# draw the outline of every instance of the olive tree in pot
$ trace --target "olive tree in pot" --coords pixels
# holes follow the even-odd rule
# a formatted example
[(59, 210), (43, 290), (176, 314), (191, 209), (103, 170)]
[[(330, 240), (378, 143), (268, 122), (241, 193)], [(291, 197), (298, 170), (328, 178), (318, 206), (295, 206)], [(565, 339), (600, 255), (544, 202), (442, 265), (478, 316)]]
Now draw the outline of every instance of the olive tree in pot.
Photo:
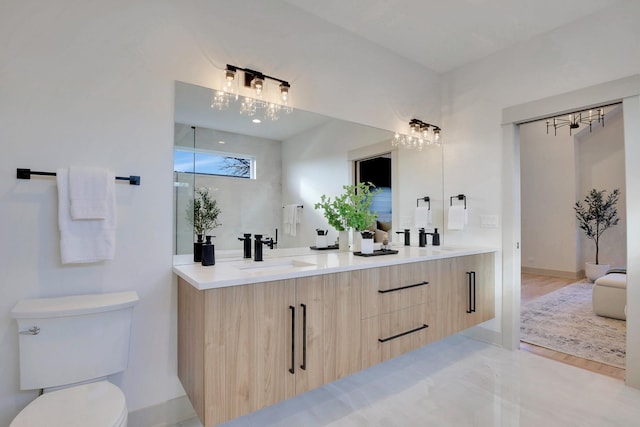
[(574, 208), (579, 227), (584, 233), (587, 238), (593, 240), (595, 244), (595, 263), (591, 262), (586, 262), (585, 267), (585, 273), (589, 281), (593, 282), (598, 278), (606, 274), (610, 267), (609, 264), (600, 264), (599, 259), (599, 250), (600, 238), (604, 231), (618, 224), (619, 220), (616, 205), (618, 201), (620, 193), (619, 189), (614, 189), (606, 198), (605, 195), (606, 190), (600, 190), (592, 189), (585, 197), (583, 202), (576, 202)]

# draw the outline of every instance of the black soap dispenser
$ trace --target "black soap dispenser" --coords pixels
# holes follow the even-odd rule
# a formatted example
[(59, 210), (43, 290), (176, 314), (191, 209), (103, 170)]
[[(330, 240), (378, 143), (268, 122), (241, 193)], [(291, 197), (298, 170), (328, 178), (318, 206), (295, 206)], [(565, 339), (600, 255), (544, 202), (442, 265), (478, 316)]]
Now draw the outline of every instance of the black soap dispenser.
[(440, 235), (437, 228), (435, 228), (433, 233), (426, 233), (429, 234), (432, 236), (432, 245), (435, 246), (439, 246), (440, 244)]
[(215, 257), (214, 246), (211, 241), (212, 236), (206, 236), (206, 242), (202, 246), (202, 260), (201, 262), (203, 266), (208, 266), (215, 265)]

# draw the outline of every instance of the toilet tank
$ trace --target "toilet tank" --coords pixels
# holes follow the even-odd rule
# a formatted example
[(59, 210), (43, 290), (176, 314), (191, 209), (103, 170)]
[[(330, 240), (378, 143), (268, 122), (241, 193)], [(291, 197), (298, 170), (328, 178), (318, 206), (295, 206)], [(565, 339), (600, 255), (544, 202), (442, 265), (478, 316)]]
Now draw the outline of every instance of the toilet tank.
[(95, 379), (120, 372), (126, 369), (128, 361), (130, 335), (133, 307), (137, 304), (138, 296), (135, 291), (114, 293), (20, 300), (12, 310), (10, 315), (17, 320), (19, 335), (20, 386), (24, 390), (62, 386)]

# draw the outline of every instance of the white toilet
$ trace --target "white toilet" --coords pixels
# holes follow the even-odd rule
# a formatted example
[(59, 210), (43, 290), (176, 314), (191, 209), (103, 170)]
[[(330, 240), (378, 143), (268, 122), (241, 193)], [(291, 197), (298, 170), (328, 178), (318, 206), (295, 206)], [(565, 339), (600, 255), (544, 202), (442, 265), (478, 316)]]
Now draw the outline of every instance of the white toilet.
[(24, 408), (11, 423), (10, 427), (126, 427), (128, 414), (124, 395), (118, 387), (107, 381), (106, 377), (125, 370), (128, 362), (130, 333), (133, 308), (138, 302), (137, 292), (121, 292), (117, 293), (20, 300), (11, 311), (11, 316), (17, 320), (19, 333), (20, 377), (21, 390), (43, 389), (44, 393)]

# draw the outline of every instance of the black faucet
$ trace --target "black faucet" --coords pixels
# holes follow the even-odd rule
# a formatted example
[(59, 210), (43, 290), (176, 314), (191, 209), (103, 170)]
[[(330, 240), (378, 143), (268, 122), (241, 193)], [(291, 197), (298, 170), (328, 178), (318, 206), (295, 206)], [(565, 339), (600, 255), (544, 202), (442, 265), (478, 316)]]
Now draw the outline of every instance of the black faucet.
[(399, 231), (395, 233), (398, 234), (404, 234), (404, 245), (406, 246), (410, 246), (410, 229), (404, 229), (404, 231)]
[(419, 228), (419, 247), (425, 247), (427, 244), (427, 237), (426, 239), (427, 234), (424, 228)]
[[(434, 232), (432, 233), (425, 233), (432, 236), (432, 245), (435, 246), (439, 246), (440, 244), (440, 236), (437, 228), (434, 228)], [(425, 239), (426, 240), (426, 236)], [(426, 245), (426, 241), (425, 242)]]
[(262, 246), (264, 242), (262, 239), (263, 236), (257, 233), (254, 237), (254, 261), (263, 261), (263, 257)]
[(243, 243), (244, 253), (243, 258), (247, 258), (247, 259), (252, 257), (251, 250), (251, 233), (244, 233), (244, 238), (238, 238), (238, 240), (243, 241), (244, 245)]
[(275, 243), (273, 238), (268, 238), (263, 240), (263, 235), (259, 234), (254, 234), (254, 261), (263, 261), (263, 244), (267, 245), (272, 250)]

